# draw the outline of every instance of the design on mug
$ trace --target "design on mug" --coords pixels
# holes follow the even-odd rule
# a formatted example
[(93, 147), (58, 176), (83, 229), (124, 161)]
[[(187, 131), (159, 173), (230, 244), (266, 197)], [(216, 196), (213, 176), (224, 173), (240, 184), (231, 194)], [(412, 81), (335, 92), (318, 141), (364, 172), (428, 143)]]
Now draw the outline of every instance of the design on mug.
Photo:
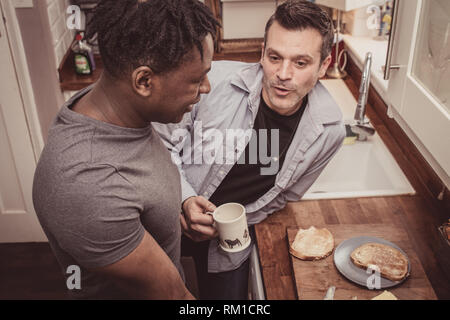
[(230, 249), (234, 249), (232, 248), (236, 245), (242, 246), (242, 244), (238, 238), (234, 239), (236, 240), (230, 240), (228, 239), (224, 240), (227, 244)]
[(249, 230), (245, 229), (243, 237), (245, 240), (248, 236), (248, 231)]

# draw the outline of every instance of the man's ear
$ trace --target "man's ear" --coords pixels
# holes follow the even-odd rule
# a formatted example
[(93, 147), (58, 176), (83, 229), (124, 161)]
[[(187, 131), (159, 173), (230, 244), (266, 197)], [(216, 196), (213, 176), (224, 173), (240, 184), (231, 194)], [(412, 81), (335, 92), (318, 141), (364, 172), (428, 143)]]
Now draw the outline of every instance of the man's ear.
[(154, 85), (154, 79), (155, 75), (151, 68), (147, 66), (141, 66), (134, 70), (131, 76), (133, 90), (138, 94), (143, 97), (147, 97), (151, 96)]
[(322, 63), (319, 72), (319, 79), (324, 77), (332, 60), (331, 54), (329, 55), (328, 55)]

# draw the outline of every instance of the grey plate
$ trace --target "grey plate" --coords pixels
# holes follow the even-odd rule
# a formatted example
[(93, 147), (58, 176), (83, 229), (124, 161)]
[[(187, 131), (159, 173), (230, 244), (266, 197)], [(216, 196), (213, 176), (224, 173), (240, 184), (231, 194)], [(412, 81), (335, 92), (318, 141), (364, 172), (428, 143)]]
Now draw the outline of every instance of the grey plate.
[[(386, 240), (374, 237), (360, 236), (362, 237), (357, 237), (348, 239), (339, 244), (335, 250), (334, 257), (334, 262), (340, 273), (350, 280), (360, 285), (370, 289), (382, 289), (395, 286), (406, 280), (410, 273), (411, 268), (409, 259), (404, 251), (396, 245)], [(358, 247), (368, 242), (374, 242), (384, 244), (396, 248), (407, 257), (408, 263), (408, 276), (400, 281), (394, 281), (381, 277), (377, 279), (375, 273), (370, 270), (365, 270), (353, 264), (350, 258), (351, 253)]]

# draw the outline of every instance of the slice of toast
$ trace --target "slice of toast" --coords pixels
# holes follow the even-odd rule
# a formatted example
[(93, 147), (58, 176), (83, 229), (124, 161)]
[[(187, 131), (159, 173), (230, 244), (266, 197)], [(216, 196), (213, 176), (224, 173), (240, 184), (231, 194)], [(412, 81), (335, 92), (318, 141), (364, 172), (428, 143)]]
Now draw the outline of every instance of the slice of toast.
[(367, 243), (355, 249), (350, 256), (352, 262), (357, 266), (366, 269), (371, 265), (378, 266), (381, 276), (393, 281), (399, 281), (408, 276), (408, 261), (406, 256), (398, 250), (390, 246), (378, 243)]
[(330, 231), (326, 228), (318, 229), (312, 226), (308, 229), (300, 229), (297, 233), (295, 238), (293, 242), (290, 246), (289, 250), (292, 255), (302, 260), (319, 260), (324, 258), (331, 254), (333, 250), (334, 246), (334, 238)]

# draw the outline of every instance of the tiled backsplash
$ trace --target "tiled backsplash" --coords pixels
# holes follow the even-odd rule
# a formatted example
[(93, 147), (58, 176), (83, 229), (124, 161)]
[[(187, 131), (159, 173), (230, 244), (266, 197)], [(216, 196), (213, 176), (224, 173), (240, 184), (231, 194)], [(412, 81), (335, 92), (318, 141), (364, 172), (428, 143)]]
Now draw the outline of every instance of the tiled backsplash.
[(53, 46), (55, 53), (56, 60), (55, 63), (57, 68), (58, 68), (65, 54), (69, 48), (71, 44), (74, 37), (75, 31), (67, 28), (66, 24), (66, 20), (67, 16), (66, 11), (70, 4), (70, 0), (46, 0), (47, 5), (47, 9), (50, 27), (51, 32), (53, 41)]

